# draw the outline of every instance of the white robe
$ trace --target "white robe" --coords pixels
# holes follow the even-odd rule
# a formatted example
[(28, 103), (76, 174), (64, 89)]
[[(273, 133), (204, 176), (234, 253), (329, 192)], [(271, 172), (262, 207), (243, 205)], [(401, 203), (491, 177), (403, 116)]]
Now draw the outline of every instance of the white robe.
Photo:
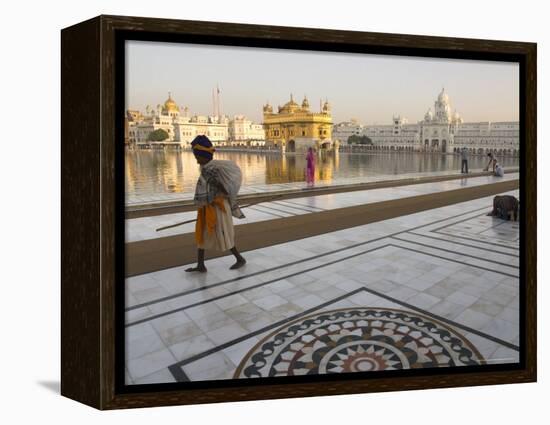
[(225, 212), (221, 210), (218, 206), (215, 206), (217, 218), (216, 225), (212, 233), (208, 233), (207, 226), (204, 226), (203, 235), (203, 243), (198, 245), (198, 248), (208, 250), (227, 251), (235, 246), (234, 239), (234, 227), (232, 219), (231, 210), (228, 200), (224, 199)]

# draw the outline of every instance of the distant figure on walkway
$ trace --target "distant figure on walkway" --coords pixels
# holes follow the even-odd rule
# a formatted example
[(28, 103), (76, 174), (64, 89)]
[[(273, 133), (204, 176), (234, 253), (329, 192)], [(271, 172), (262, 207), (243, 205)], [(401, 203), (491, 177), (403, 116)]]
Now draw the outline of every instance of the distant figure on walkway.
[(504, 171), (502, 167), (499, 163), (496, 163), (495, 168), (494, 175), (499, 177), (503, 177), (504, 175)]
[(461, 162), (461, 173), (468, 173), (468, 151), (466, 147), (463, 147), (461, 151), (461, 157), (462, 161)]
[(314, 151), (312, 147), (309, 147), (308, 150), (306, 157), (306, 178), (307, 186), (309, 187), (313, 187), (314, 185), (315, 173), (315, 155)]
[(509, 220), (518, 221), (519, 200), (513, 196), (509, 195), (496, 195), (493, 200), (493, 208), (491, 212), (486, 215), (491, 216), (495, 216), (501, 219), (505, 220)]
[(489, 161), (484, 171), (489, 171), (491, 167), (494, 174), (497, 161), (497, 160), (493, 153), (490, 152), (486, 155), (489, 157)]
[(237, 260), (229, 269), (237, 269), (243, 266), (246, 262), (235, 246), (234, 239), (234, 227), (232, 217), (245, 218), (237, 203), (237, 195), (242, 182), (242, 174), (240, 169), (233, 161), (219, 160), (213, 160), (213, 154), (215, 150), (210, 140), (205, 135), (198, 135), (191, 144), (195, 158), (200, 167), (200, 175), (196, 187), (194, 202), (198, 207), (195, 234), (195, 239), (198, 247), (197, 266), (186, 269), (187, 272), (207, 272), (204, 262), (205, 249), (212, 249), (220, 251), (230, 250)]

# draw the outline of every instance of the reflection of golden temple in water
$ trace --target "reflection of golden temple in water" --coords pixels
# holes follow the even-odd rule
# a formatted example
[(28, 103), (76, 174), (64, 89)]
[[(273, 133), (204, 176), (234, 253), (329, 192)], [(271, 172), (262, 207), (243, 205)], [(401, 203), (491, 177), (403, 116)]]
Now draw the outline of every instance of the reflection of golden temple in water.
[(316, 168), (315, 173), (315, 179), (323, 181), (332, 181), (333, 177), (335, 165), (339, 153), (330, 154), (321, 151), (317, 158)]
[[(148, 197), (166, 193), (193, 193), (199, 174), (199, 167), (190, 151), (153, 150), (126, 151), (125, 162), (126, 167), (125, 177), (126, 195), (132, 197)], [(460, 170), (460, 156), (436, 155), (418, 153), (414, 154), (384, 153), (351, 155), (343, 153), (338, 154), (322, 151), (316, 155), (315, 181), (329, 183), (341, 178), (356, 177), (366, 177), (381, 174), (398, 174), (445, 170)], [(252, 185), (275, 184), (293, 182), (305, 182), (306, 155), (297, 154), (263, 153), (218, 151), (215, 155), (215, 159), (235, 161), (241, 168), (243, 176), (242, 188)], [(481, 168), (485, 166), (485, 158), (480, 156), (470, 158), (472, 168)], [(517, 166), (517, 158), (503, 158), (504, 166)]]
[[(305, 181), (306, 160), (304, 155), (283, 155), (281, 156), (269, 157), (265, 169), (265, 183), (269, 184), (301, 181)], [(315, 180), (320, 181), (331, 181), (333, 177), (336, 162), (339, 161), (337, 153), (319, 152), (316, 157), (315, 172)]]
[[(126, 155), (125, 161), (126, 191), (132, 193), (140, 192), (147, 186), (156, 188), (153, 192), (166, 193), (178, 193), (194, 191), (194, 185), (199, 176), (199, 167), (193, 155), (186, 152), (168, 152), (151, 150), (153, 151), (140, 151), (138, 155)], [(305, 181), (306, 160), (304, 155), (276, 155), (246, 154), (239, 158), (238, 163), (241, 169), (243, 177), (243, 186), (250, 184), (257, 184), (257, 175), (265, 173), (265, 184), (270, 184)], [(315, 181), (331, 181), (339, 163), (339, 155), (335, 153), (321, 152), (316, 156)], [(223, 152), (216, 153), (216, 159), (235, 159), (234, 157)], [(152, 171), (147, 181), (143, 181), (143, 169)]]

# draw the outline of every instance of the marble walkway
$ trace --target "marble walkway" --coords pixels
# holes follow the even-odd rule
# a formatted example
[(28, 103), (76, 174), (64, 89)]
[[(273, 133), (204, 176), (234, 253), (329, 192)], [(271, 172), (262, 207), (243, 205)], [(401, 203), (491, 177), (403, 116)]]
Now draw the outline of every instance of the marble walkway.
[[(207, 261), (208, 274), (185, 274), (183, 266), (126, 279), (125, 339), (126, 343), (126, 384), (137, 384), (193, 381), (418, 368), (443, 367), (518, 362), (519, 355), (519, 223), (504, 221), (486, 215), (492, 208), (492, 197), (488, 197), (247, 252), (248, 265), (237, 271), (228, 270), (232, 257), (223, 257)], [(300, 213), (300, 209), (291, 209), (291, 205), (307, 210), (330, 208), (338, 198), (338, 205), (354, 203), (356, 193), (292, 200), (298, 204), (274, 204), (282, 213)], [(419, 186), (397, 189), (410, 196), (430, 190)], [(369, 200), (383, 200), (382, 192), (370, 191)], [(461, 181), (445, 182), (446, 189), (460, 187)]]
[[(245, 209), (246, 218), (241, 220), (235, 219), (234, 224), (238, 225), (296, 215), (300, 215), (327, 210), (409, 197), (498, 182), (519, 179), (519, 173), (510, 173), (501, 178), (492, 176), (474, 177), (438, 182), (417, 184), (398, 187), (376, 189), (320, 195), (262, 203)], [(187, 233), (194, 231), (194, 224), (192, 223), (158, 232), (157, 228), (196, 218), (196, 211), (130, 219), (126, 220), (126, 242), (132, 242)]]

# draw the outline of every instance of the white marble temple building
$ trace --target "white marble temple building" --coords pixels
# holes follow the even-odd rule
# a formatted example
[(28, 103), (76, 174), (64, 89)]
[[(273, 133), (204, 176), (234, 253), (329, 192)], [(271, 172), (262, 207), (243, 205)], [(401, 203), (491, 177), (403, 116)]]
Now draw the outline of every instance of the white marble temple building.
[(229, 121), (228, 134), (229, 141), (231, 145), (242, 146), (261, 146), (265, 145), (265, 132), (261, 124), (256, 124), (249, 120), (244, 115), (236, 115), (233, 119)]
[(439, 152), (448, 153), (459, 152), (464, 146), (472, 153), (483, 154), (489, 152), (496, 152), (502, 155), (519, 155), (519, 121), (501, 122), (465, 122), (458, 112), (453, 111), (448, 95), (443, 88), (434, 103), (434, 107), (429, 109), (422, 120), (415, 123), (408, 123), (407, 119), (398, 115), (393, 117), (392, 124), (380, 125), (361, 125), (356, 122), (346, 122), (335, 125), (337, 137), (344, 145), (352, 134), (364, 135), (370, 138), (372, 142), (371, 149)]
[[(229, 117), (220, 114), (216, 115), (191, 115), (188, 107), (180, 108), (170, 95), (163, 105), (159, 105), (155, 108), (147, 107), (145, 114), (132, 110), (127, 111), (127, 135), (128, 143), (139, 146), (150, 146), (155, 145), (174, 146), (182, 148), (189, 147), (192, 140), (198, 135), (206, 135), (217, 146), (228, 145), (232, 136), (236, 140), (253, 140), (255, 144), (265, 140), (263, 128), (260, 124), (255, 124), (241, 116), (230, 121)], [(168, 138), (162, 141), (154, 142), (150, 140), (151, 133), (160, 129), (166, 131)]]

